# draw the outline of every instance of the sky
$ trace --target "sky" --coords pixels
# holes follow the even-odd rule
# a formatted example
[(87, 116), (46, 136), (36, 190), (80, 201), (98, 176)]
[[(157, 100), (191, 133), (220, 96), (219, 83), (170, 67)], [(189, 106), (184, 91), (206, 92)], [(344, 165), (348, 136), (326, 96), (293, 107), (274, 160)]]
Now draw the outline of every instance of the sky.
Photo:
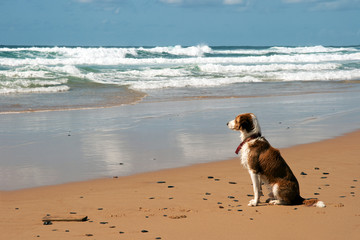
[(226, 45), (231, 46), (309, 46), (318, 45), (331, 46), (360, 45), (360, 0), (184, 0), (33, 0), (0, 0), (0, 45), (104, 46), (172, 46), (176, 45), (189, 46), (201, 44), (212, 46)]

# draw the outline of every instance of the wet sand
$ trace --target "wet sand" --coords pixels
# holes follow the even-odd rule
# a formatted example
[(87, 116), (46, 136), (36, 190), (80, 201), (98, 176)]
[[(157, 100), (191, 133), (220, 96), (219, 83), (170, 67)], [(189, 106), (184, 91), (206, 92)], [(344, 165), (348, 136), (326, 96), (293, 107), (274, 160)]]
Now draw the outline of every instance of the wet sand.
[[(227, 160), (128, 176), (103, 179), (14, 191), (0, 192), (0, 230), (2, 239), (149, 239), (217, 239), (349, 239), (357, 239), (360, 234), (360, 212), (359, 208), (360, 168), (359, 162), (360, 150), (359, 146), (360, 130), (333, 139), (281, 149), (282, 154), (298, 179), (302, 196), (306, 198), (315, 197), (325, 202), (327, 207), (322, 209), (313, 207), (297, 206), (271, 206), (264, 203), (257, 207), (248, 207), (247, 203), (251, 199), (252, 187), (247, 171), (241, 167), (238, 159)], [(49, 225), (43, 225), (42, 218), (48, 215), (66, 218), (76, 216), (87, 216), (89, 220), (82, 222), (53, 222)]]
[(360, 112), (359, 104), (360, 98), (359, 90), (346, 92), (297, 94), (280, 96), (260, 96), (248, 98), (206, 99), (186, 101), (153, 102), (147, 100), (135, 105), (128, 105), (119, 107), (69, 111), (38, 112), (0, 115), (0, 150), (1, 154), (0, 177), (0, 190), (11, 190), (116, 176), (126, 176), (134, 174), (228, 159), (234, 156), (234, 149), (239, 145), (239, 135), (227, 128), (226, 123), (240, 113), (249, 112), (255, 113), (259, 119), (263, 134), (276, 148), (281, 148), (328, 139), (356, 130), (359, 126)]

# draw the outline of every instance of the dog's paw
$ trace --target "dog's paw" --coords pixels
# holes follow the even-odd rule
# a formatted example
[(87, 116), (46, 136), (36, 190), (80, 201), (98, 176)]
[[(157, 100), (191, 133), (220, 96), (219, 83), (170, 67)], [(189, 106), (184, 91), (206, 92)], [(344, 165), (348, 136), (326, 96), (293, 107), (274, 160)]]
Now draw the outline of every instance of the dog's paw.
[(275, 198), (271, 197), (267, 199), (266, 202), (266, 203), (270, 203), (270, 202), (275, 200)]
[(269, 200), (269, 204), (277, 205), (281, 205), (283, 203), (279, 200)]
[(258, 203), (259, 202), (254, 199), (253, 199), (249, 201), (248, 206), (257, 206)]

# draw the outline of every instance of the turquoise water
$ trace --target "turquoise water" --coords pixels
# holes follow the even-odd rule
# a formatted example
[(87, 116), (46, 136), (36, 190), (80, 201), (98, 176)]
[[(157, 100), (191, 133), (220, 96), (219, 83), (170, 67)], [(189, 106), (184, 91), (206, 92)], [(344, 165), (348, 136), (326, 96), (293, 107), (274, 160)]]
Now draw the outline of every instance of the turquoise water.
[[(176, 98), (206, 96), (217, 97), (224, 97), (267, 94), (278, 94), (308, 91), (328, 91), (335, 87), (330, 84), (347, 81), (354, 82), (360, 80), (360, 46), (340, 47), (310, 46), (306, 47), (235, 47), (198, 45), (187, 47), (178, 46), (162, 47), (38, 47), (0, 46), (0, 112), (14, 112), (44, 110), (103, 107), (133, 103), (138, 101), (147, 95), (159, 100)], [(243, 92), (244, 87), (252, 92)]]

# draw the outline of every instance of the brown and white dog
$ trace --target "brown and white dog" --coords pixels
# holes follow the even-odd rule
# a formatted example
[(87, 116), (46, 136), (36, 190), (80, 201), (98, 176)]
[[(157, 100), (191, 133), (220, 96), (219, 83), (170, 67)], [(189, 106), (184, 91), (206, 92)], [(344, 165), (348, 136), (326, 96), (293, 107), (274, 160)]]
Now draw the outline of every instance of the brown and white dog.
[(260, 201), (260, 197), (262, 194), (261, 186), (262, 182), (269, 188), (269, 198), (267, 202), (277, 205), (297, 205), (304, 204), (308, 206), (325, 207), (324, 202), (314, 199), (310, 199), (306, 200), (300, 196), (299, 186), (298, 181), (281, 155), (278, 149), (273, 148), (267, 140), (261, 136), (261, 130), (257, 119), (255, 115), (251, 113), (239, 114), (234, 120), (227, 123), (228, 127), (232, 130), (240, 132), (241, 142), (235, 153), (241, 153), (240, 157), (242, 165), (248, 170), (252, 181), (254, 193), (254, 199), (250, 200), (248, 206), (257, 206)]

